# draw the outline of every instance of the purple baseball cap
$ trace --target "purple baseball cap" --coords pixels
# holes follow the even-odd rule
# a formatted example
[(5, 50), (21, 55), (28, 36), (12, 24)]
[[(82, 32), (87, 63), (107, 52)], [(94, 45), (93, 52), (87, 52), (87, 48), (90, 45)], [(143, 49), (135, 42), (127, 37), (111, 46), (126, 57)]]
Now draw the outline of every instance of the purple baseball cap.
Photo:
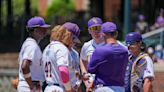
[(136, 32), (131, 32), (127, 34), (125, 40), (127, 45), (133, 44), (134, 43), (138, 41), (142, 41), (142, 37), (140, 33)]
[(101, 18), (98, 17), (95, 17), (91, 18), (88, 22), (88, 28), (90, 28), (94, 26), (101, 26), (102, 24), (103, 23)]
[(64, 23), (63, 25), (66, 29), (72, 33), (73, 33), (73, 39), (76, 43), (80, 43), (80, 39), (79, 41), (78, 37), (80, 34), (80, 29), (77, 24), (69, 22)]
[(69, 22), (66, 22), (66, 24), (65, 22), (63, 26), (71, 32), (76, 36), (78, 37), (80, 34), (80, 29), (77, 24)]
[(32, 17), (32, 18), (28, 20), (27, 25), (28, 28), (40, 27), (45, 28), (49, 28), (51, 26), (47, 24), (46, 24), (43, 18), (38, 16), (34, 17)]
[(106, 33), (110, 32), (114, 32), (118, 30), (117, 29), (116, 24), (115, 24), (112, 22), (106, 22), (102, 24), (101, 28), (101, 32)]

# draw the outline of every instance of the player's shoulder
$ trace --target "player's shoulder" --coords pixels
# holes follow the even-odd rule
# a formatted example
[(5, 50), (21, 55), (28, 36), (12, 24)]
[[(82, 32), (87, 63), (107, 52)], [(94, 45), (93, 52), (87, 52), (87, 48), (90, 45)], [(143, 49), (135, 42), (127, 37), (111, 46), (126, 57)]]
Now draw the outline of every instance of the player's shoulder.
[(141, 58), (138, 62), (137, 66), (138, 64), (138, 67), (141, 67), (145, 65), (146, 63), (147, 65), (147, 62), (145, 58)]
[(32, 38), (30, 38), (28, 37), (24, 42), (22, 46), (22, 48), (24, 48), (28, 49), (26, 48), (30, 49), (34, 49), (39, 48), (39, 47), (36, 41)]
[(152, 63), (152, 60), (149, 55), (145, 53), (146, 54), (141, 55), (144, 56), (139, 60), (138, 65), (138, 66), (142, 66), (149, 63)]
[(36, 46), (37, 44), (36, 40), (30, 37), (28, 37), (24, 42), (24, 44), (28, 44), (26, 45), (30, 44), (32, 46)]
[(92, 41), (94, 40), (90, 40), (90, 41), (85, 42), (82, 47), (81, 52), (85, 52), (90, 49), (92, 48), (90, 48), (92, 45)]
[(71, 52), (77, 54), (79, 53), (73, 48), (71, 48)]
[(125, 47), (125, 44), (121, 42), (118, 40), (117, 39), (117, 43), (126, 49), (128, 49), (126, 45)]
[(93, 40), (94, 39), (90, 40), (84, 43), (83, 47), (86, 48), (92, 45)]
[(148, 54), (143, 58), (145, 59), (147, 63), (152, 63), (153, 65), (153, 62), (150, 56)]
[(109, 46), (103, 45), (105, 46), (102, 46), (98, 48), (96, 48), (94, 52), (99, 54), (106, 53), (106, 51), (107, 51), (111, 50), (107, 47)]
[(56, 51), (60, 51), (58, 50), (63, 51), (67, 51), (68, 52), (69, 51), (67, 47), (62, 43), (58, 41), (55, 41), (51, 42), (50, 46), (51, 44), (53, 48), (52, 49)]

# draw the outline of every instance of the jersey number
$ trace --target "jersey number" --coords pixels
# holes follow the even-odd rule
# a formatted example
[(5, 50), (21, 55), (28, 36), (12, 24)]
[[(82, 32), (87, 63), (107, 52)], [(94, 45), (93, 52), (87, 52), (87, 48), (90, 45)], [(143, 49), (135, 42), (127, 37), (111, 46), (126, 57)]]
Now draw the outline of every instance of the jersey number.
[(52, 72), (52, 69), (51, 62), (46, 62), (45, 67), (45, 71), (46, 77), (52, 77), (51, 70)]

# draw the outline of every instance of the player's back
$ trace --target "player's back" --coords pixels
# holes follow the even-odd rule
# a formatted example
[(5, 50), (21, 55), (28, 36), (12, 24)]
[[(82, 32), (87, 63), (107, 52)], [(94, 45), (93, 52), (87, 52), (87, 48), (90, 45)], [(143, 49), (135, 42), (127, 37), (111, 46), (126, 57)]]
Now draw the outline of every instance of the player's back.
[(96, 80), (97, 84), (101, 84), (101, 83), (105, 85), (112, 86), (123, 86), (124, 84), (124, 78), (127, 62), (128, 64), (128, 53), (125, 47), (124, 47), (119, 44), (106, 44), (106, 45), (101, 47), (95, 50), (97, 51), (93, 52), (99, 53), (97, 55), (93, 54), (93, 58), (94, 57), (96, 56), (98, 61), (95, 62), (97, 66), (97, 67), (96, 71), (97, 69), (96, 76), (98, 81), (97, 82)]
[[(66, 56), (68, 52), (69, 53), (67, 48), (61, 43), (57, 41), (52, 41), (45, 49), (43, 53), (43, 57), (42, 58), (44, 66), (44, 73), (46, 81), (49, 84), (59, 84), (60, 86), (60, 78), (58, 68), (61, 65), (68, 65), (68, 57)], [(66, 57), (63, 57), (64, 56)]]

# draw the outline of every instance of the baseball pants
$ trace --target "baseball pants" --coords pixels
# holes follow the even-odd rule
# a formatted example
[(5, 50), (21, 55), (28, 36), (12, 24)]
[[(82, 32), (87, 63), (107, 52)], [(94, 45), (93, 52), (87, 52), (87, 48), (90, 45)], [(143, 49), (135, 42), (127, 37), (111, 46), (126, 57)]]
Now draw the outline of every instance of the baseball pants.
[(96, 92), (125, 92), (125, 91), (124, 87), (116, 86), (105, 86), (97, 88), (93, 91)]
[(45, 92), (64, 92), (63, 88), (59, 86), (53, 85), (47, 85), (44, 91)]

